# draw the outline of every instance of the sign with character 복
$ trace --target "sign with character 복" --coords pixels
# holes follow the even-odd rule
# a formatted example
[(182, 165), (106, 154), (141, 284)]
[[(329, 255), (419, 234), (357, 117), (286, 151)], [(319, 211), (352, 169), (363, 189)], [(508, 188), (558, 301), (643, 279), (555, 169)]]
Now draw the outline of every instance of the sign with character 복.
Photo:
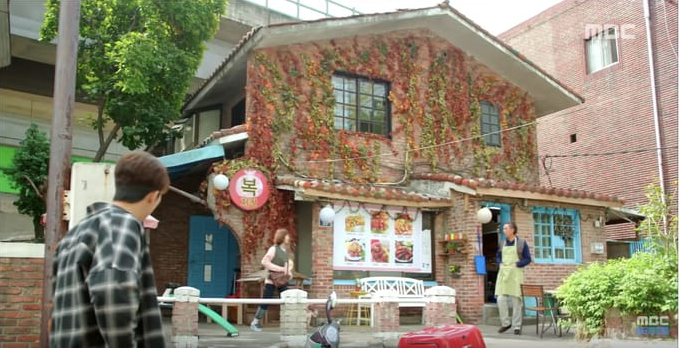
[(229, 192), (231, 200), (236, 206), (243, 210), (249, 211), (257, 209), (264, 205), (268, 199), (269, 193), (269, 185), (266, 176), (259, 170), (246, 168), (235, 173), (229, 186)]

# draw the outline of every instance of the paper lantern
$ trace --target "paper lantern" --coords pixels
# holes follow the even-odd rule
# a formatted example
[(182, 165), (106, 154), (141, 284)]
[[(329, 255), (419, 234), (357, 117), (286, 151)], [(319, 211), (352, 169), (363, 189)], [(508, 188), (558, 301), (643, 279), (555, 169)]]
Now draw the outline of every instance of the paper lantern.
[(220, 190), (224, 190), (228, 188), (229, 184), (229, 179), (226, 175), (222, 174), (217, 174), (213, 179), (213, 183), (216, 189)]
[(320, 212), (319, 217), (321, 223), (327, 225), (333, 223), (335, 215), (335, 211), (334, 210), (330, 205), (326, 205), (326, 206), (322, 208)]
[(490, 209), (486, 207), (485, 207), (478, 210), (477, 215), (477, 221), (483, 224), (490, 222), (492, 218), (492, 213)]

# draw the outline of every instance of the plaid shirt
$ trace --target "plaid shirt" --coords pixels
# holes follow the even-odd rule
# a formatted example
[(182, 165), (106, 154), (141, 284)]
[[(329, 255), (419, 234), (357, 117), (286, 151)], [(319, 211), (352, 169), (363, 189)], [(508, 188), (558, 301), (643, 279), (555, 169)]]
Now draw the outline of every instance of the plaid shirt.
[(54, 256), (53, 271), (53, 303), (52, 324), (50, 338), (52, 347), (146, 347), (153, 348), (165, 346), (161, 316), (157, 301), (157, 294), (149, 250), (144, 240), (142, 223), (124, 209), (106, 203), (96, 203), (88, 207), (88, 215), (65, 235), (59, 244)]

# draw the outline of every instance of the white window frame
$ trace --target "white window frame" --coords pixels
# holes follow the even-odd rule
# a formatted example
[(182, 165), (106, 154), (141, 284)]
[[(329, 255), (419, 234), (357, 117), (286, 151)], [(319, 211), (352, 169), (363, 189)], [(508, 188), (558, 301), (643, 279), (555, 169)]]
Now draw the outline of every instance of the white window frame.
[(619, 52), (617, 38), (617, 31), (615, 27), (609, 27), (600, 32), (596, 35), (591, 37), (585, 41), (585, 46), (586, 68), (587, 74), (591, 74), (616, 64), (619, 62)]

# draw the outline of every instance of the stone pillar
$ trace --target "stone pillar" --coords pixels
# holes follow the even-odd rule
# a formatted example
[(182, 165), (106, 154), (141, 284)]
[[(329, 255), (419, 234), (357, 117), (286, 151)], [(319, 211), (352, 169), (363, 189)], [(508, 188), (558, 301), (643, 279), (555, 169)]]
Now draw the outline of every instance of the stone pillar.
[(172, 316), (172, 340), (174, 348), (193, 348), (198, 347), (198, 303), (200, 292), (198, 289), (186, 286), (175, 288), (174, 293), (175, 301), (173, 305)]
[(286, 343), (291, 347), (303, 347), (306, 341), (307, 335), (306, 321), (307, 307), (307, 292), (299, 289), (291, 289), (281, 293), (282, 302), (280, 314), (280, 321), (281, 341)]
[(373, 320), (375, 336), (384, 339), (393, 338), (391, 336), (396, 335), (399, 329), (400, 317), (398, 299), (398, 295), (396, 292), (388, 290), (383, 290), (375, 293), (373, 297), (376, 302), (373, 307), (374, 309)]
[(433, 326), (447, 324), (452, 324), (456, 323), (456, 305), (455, 301), (456, 291), (448, 286), (436, 286), (425, 290), (424, 297), (425, 295), (426, 304), (423, 313), (425, 326)]

